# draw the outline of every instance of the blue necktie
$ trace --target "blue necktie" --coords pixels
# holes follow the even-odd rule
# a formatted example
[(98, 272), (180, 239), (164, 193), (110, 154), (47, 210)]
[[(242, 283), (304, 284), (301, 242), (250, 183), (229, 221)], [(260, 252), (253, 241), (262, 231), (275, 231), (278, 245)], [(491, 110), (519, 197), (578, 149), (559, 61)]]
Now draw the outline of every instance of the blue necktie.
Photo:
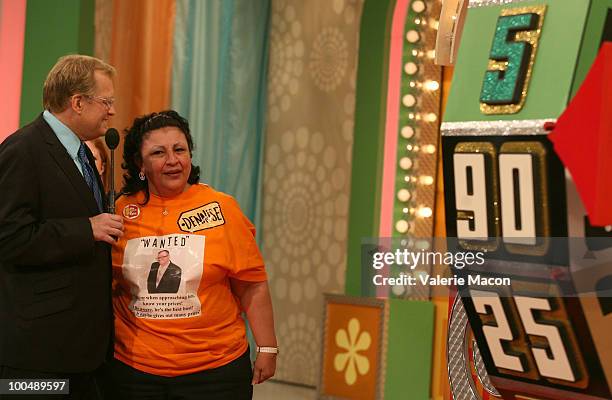
[(86, 155), (85, 144), (81, 142), (78, 152), (78, 160), (81, 165), (83, 173), (84, 178), (88, 186), (89, 186), (93, 193), (100, 212), (104, 211), (103, 210), (102, 196), (93, 170)]

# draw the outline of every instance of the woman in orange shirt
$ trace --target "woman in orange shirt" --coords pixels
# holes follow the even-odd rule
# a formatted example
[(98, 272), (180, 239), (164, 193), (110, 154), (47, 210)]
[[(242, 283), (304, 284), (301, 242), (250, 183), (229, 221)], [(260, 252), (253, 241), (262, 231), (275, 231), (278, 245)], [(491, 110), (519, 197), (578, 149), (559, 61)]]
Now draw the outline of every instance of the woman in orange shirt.
[[(199, 167), (192, 165), (193, 142), (187, 121), (174, 111), (164, 111), (137, 118), (125, 137), (124, 156), (124, 195), (117, 200), (116, 209), (124, 218), (125, 233), (113, 247), (113, 303), (115, 318), (115, 339), (114, 358), (110, 368), (111, 385), (119, 392), (114, 395), (128, 399), (184, 398), (189, 399), (252, 399), (252, 385), (262, 382), (274, 375), (278, 350), (274, 329), (273, 315), (264, 263), (254, 239), (255, 228), (242, 213), (232, 197), (199, 182)], [(253, 370), (250, 361), (242, 310), (246, 313), (258, 350)]]

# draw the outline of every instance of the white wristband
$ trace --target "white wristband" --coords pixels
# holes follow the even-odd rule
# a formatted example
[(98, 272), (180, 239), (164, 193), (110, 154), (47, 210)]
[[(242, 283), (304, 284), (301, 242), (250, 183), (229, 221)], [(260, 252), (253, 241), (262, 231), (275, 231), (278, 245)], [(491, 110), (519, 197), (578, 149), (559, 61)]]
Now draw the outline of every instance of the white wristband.
[(278, 354), (279, 352), (279, 348), (277, 347), (263, 347), (257, 346), (256, 349), (257, 353), (265, 353)]

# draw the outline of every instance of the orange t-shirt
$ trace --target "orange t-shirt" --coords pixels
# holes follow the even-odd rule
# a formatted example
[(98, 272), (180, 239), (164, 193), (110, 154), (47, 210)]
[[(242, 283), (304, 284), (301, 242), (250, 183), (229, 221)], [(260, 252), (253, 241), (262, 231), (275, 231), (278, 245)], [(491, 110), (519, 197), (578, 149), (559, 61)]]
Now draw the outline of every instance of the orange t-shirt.
[(263, 281), (267, 279), (262, 258), (254, 239), (255, 228), (243, 214), (234, 199), (203, 184), (196, 184), (174, 199), (163, 199), (152, 194), (148, 203), (142, 207), (144, 193), (122, 197), (116, 202), (117, 212), (123, 216), (125, 233), (113, 247), (113, 303), (115, 319), (115, 358), (141, 371), (162, 376), (175, 376), (188, 374), (225, 365), (241, 356), (247, 349), (245, 326), (238, 300), (232, 293), (229, 277), (245, 281)]

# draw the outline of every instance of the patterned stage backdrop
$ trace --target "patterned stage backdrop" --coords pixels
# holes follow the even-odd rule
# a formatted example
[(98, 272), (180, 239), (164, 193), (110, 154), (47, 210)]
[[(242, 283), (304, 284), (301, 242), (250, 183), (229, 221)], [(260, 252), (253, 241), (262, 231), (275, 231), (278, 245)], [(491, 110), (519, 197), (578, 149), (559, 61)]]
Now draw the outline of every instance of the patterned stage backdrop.
[(95, 29), (94, 42), (94, 56), (108, 62), (110, 61), (112, 38), (113, 4), (113, 0), (95, 0), (95, 8), (94, 25)]
[(266, 259), (281, 351), (275, 379), (315, 386), (319, 375), (323, 293), (330, 292), (343, 293), (346, 262), (347, 224), (354, 121), (356, 68), (359, 27), (363, 0), (272, 0), (268, 81), (268, 106), (263, 196), (263, 252)]

